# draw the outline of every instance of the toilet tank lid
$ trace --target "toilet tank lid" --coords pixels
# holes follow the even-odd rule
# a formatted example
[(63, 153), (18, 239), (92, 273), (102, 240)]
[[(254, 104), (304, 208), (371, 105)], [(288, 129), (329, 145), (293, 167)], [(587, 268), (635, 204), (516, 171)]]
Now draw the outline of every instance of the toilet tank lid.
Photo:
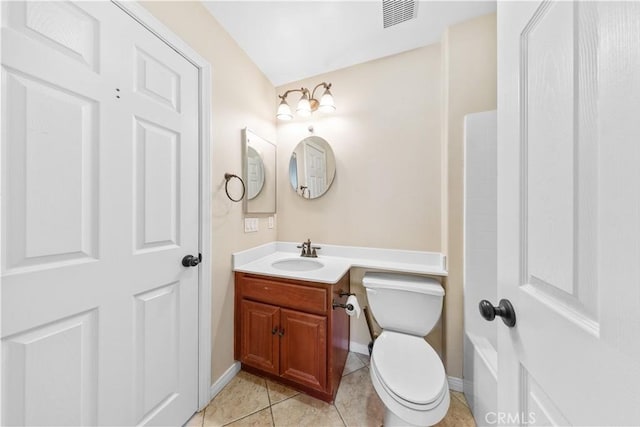
[(408, 275), (392, 273), (388, 273), (366, 272), (363, 278), (363, 285), (365, 288), (378, 289), (391, 289), (402, 290), (440, 296), (444, 296), (445, 293), (443, 288), (437, 280), (432, 278)]

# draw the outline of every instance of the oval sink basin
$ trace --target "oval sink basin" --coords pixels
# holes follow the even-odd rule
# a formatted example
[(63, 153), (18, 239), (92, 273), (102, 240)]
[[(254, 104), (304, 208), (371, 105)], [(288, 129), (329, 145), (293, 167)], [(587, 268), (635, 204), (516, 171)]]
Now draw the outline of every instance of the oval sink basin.
[(294, 259), (285, 259), (273, 262), (271, 265), (275, 268), (280, 270), (289, 271), (310, 271), (319, 269), (325, 266), (324, 264), (316, 260), (301, 258), (296, 258)]

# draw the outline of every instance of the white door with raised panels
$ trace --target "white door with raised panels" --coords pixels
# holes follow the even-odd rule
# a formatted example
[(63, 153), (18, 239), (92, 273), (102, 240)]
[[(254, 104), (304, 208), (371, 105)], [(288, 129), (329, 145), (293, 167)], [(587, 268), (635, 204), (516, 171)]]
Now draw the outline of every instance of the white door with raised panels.
[(198, 69), (111, 2), (2, 2), (2, 425), (182, 425), (197, 408), (198, 330), (198, 268), (184, 267), (180, 261), (187, 254), (198, 255)]
[(323, 194), (326, 188), (326, 151), (319, 145), (309, 141), (306, 141), (304, 147), (306, 173), (309, 198), (316, 198)]
[(516, 313), (516, 327), (499, 324), (498, 412), (488, 415), (490, 425), (640, 425), (640, 2), (498, 2), (498, 296), (511, 301)]

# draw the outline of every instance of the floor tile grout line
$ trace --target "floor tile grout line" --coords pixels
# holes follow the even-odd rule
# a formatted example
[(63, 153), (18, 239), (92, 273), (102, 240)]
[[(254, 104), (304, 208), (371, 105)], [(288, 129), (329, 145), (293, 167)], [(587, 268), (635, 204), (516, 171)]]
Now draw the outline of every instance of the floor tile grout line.
[(341, 378), (345, 378), (345, 377), (350, 375), (356, 372), (365, 368), (367, 368), (367, 366), (363, 366), (363, 367), (357, 369), (353, 371), (343, 375)]
[(347, 427), (347, 424), (339, 409), (335, 404), (335, 400), (334, 399), (334, 403), (330, 404), (335, 407), (336, 411), (338, 414), (340, 418), (343, 423), (344, 426)]
[[(340, 386), (338, 386), (338, 390), (337, 390), (332, 403), (330, 405), (334, 407), (340, 418), (344, 426), (345, 427), (347, 427), (347, 424), (338, 407), (336, 403), (338, 399), (338, 395), (340, 392)], [(341, 378), (340, 383), (342, 383), (342, 379), (347, 375), (343, 375)]]
[[(268, 402), (269, 402), (268, 406), (263, 407), (258, 409), (254, 411), (239, 417), (228, 422), (223, 424), (223, 426), (227, 426), (228, 425), (246, 418), (259, 412), (267, 408), (270, 408), (270, 399), (266, 382), (265, 378), (261, 378), (256, 376), (258, 378), (264, 383), (265, 391), (267, 394)], [(203, 424), (204, 422), (204, 417), (203, 419)]]
[(457, 395), (458, 394), (452, 393), (450, 394), (459, 401), (468, 408), (469, 408), (469, 405), (467, 401), (466, 402), (466, 398), (462, 392), (455, 392), (457, 393), (461, 393), (463, 397), (462, 398)]
[(271, 400), (270, 391), (269, 386), (267, 381), (265, 379), (265, 385), (267, 390), (267, 394), (269, 403), (269, 410), (271, 417), (271, 423), (272, 427), (275, 427), (275, 421), (272, 408), (273, 404)]
[(345, 374), (344, 371), (342, 376), (343, 377), (359, 370), (365, 367), (367, 367), (363, 365), (362, 367), (357, 368), (352, 371), (349, 372)]
[(462, 401), (459, 397), (454, 394), (453, 395), (453, 396), (457, 401), (461, 403), (465, 406), (467, 406), (466, 402)]
[[(363, 363), (368, 364), (370, 363), (370, 355), (367, 356), (367, 355), (359, 353), (354, 353)], [(364, 358), (362, 357), (367, 358), (366, 361), (362, 359)]]
[(275, 419), (273, 414), (272, 405), (271, 406), (270, 404), (269, 409), (271, 415), (271, 419), (272, 423), (271, 422), (272, 427), (275, 427)]
[(352, 371), (347, 373), (348, 374), (344, 374), (344, 371), (342, 377), (349, 375), (352, 373), (357, 371), (365, 367), (367, 367), (363, 365), (363, 366)]
[(240, 417), (232, 420), (224, 424), (223, 425), (223, 426), (227, 426), (231, 424), (244, 419), (248, 417), (256, 414), (259, 412), (264, 410), (265, 409), (270, 408), (269, 406), (265, 406), (265, 407), (259, 409), (247, 414)]
[(305, 393), (298, 392), (297, 394), (287, 397), (279, 401), (272, 404), (271, 406), (279, 405), (279, 404), (283, 402), (291, 399)]
[[(267, 408), (268, 407), (270, 411), (272, 423), (273, 426), (276, 427), (275, 421), (275, 417), (273, 415), (273, 406), (281, 403), (291, 399), (301, 394), (302, 393), (298, 392), (294, 395), (287, 397), (284, 399), (274, 403), (271, 401), (271, 397), (269, 393), (269, 388), (266, 379), (258, 377), (264, 382), (264, 386), (267, 394), (268, 402), (268, 406), (261, 408), (249, 413), (229, 421), (228, 423), (223, 424), (223, 426), (227, 426), (233, 423), (237, 422), (255, 414)], [(335, 408), (342, 422), (345, 427), (347, 426), (347, 424), (337, 406), (336, 407), (335, 402), (328, 404)], [(361, 370), (369, 366), (363, 363), (363, 366), (352, 371), (347, 374), (340, 377), (343, 378)], [(203, 415), (202, 426), (200, 427), (204, 427), (204, 413)], [(215, 398), (209, 402), (208, 406)], [(206, 406), (205, 409), (203, 412), (206, 411)]]
[(265, 387), (267, 394), (268, 401), (269, 403), (269, 407), (273, 406), (272, 405), (272, 403), (270, 395), (269, 386), (267, 381), (265, 380), (267, 379), (263, 379), (264, 383), (265, 383)]
[[(286, 425), (278, 426), (275, 422), (273, 407), (290, 399), (306, 395), (314, 400), (318, 400), (312, 396), (307, 395), (296, 390), (292, 389), (296, 394), (286, 397), (280, 401), (276, 402), (271, 398), (269, 385), (266, 378), (255, 375), (251, 375), (261, 380), (264, 385), (264, 389), (267, 394), (267, 398), (268, 406), (263, 407), (232, 420), (223, 425), (228, 426), (233, 423), (239, 422), (264, 410), (268, 407), (271, 418), (271, 423), (272, 427), (282, 427)], [(469, 425), (475, 425), (475, 421), (463, 393), (451, 391), (452, 398), (465, 412), (465, 418), (465, 422), (470, 421)], [(335, 401), (329, 405), (334, 407), (344, 427), (349, 426), (345, 418)], [(362, 362), (362, 366), (341, 377), (341, 382), (348, 376), (365, 368), (370, 371), (370, 364)], [(207, 410), (215, 398), (202, 410), (202, 418), (200, 427), (204, 427), (205, 417)], [(362, 378), (362, 381), (370, 381), (370, 376), (363, 373), (367, 378)]]

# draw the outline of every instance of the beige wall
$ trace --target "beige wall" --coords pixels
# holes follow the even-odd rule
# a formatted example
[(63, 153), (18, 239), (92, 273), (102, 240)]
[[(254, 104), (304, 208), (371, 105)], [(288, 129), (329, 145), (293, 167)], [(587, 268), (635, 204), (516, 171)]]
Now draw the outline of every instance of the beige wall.
[[(441, 334), (445, 334), (443, 350), (448, 375), (462, 378), (463, 306), (462, 248), (463, 216), (463, 118), (467, 113), (496, 109), (496, 22), (493, 14), (454, 25), (445, 32), (441, 43), (296, 82), (277, 88), (279, 94), (290, 88), (309, 87), (323, 81), (331, 82), (338, 110), (334, 116), (314, 116), (312, 120), (297, 119), (291, 122), (278, 122), (279, 176), (286, 177), (289, 155), (298, 141), (308, 135), (307, 126), (312, 123), (316, 133), (331, 143), (338, 159), (335, 184), (322, 198), (310, 201), (297, 198), (286, 179), (278, 179), (279, 240), (300, 241), (308, 237), (315, 241), (338, 244), (436, 251), (441, 251), (448, 256), (449, 276), (447, 280), (443, 326), (435, 329), (428, 339), (437, 349)], [(364, 320), (352, 322), (352, 339), (362, 344), (368, 342), (369, 337)], [(352, 289), (363, 300), (362, 269), (352, 271)], [(294, 107), (295, 96), (289, 102)]]
[[(301, 241), (309, 237), (312, 241), (336, 244), (446, 252), (449, 258), (449, 275), (445, 305), (445, 363), (449, 376), (462, 377), (462, 228), (463, 118), (466, 113), (496, 109), (495, 14), (449, 27), (441, 43), (314, 77), (275, 89), (218, 23), (199, 2), (143, 2), (146, 8), (212, 64), (212, 141), (213, 153), (212, 226), (213, 230), (212, 381), (218, 379), (233, 362), (233, 284), (230, 253), (274, 240)], [(278, 183), (277, 228), (267, 230), (265, 216), (261, 216), (259, 233), (244, 234), (242, 204), (230, 202), (225, 195), (223, 173), (241, 173), (241, 131), (246, 125), (266, 139), (278, 142)], [(331, 189), (318, 200), (303, 200), (294, 193), (287, 180), (289, 156), (298, 141), (309, 135), (307, 128), (312, 124), (316, 134), (330, 141), (337, 158), (336, 177)], [(276, 94), (290, 88), (313, 86), (322, 81), (332, 82), (338, 111), (333, 115), (316, 114), (309, 120), (295, 120), (275, 125)], [(355, 339), (365, 343), (369, 340), (363, 318), (352, 327)], [(362, 269), (352, 273), (354, 290), (361, 296)], [(294, 106), (297, 98), (294, 94), (289, 103)]]
[[(309, 120), (295, 119), (290, 122), (279, 121), (277, 127), (278, 153), (278, 240), (298, 242), (310, 237), (312, 241), (335, 244), (435, 251), (440, 251), (440, 49), (438, 44), (324, 74), (277, 88), (278, 95), (291, 88), (312, 87), (323, 81), (331, 82), (337, 108), (336, 114), (327, 115), (317, 112)], [(288, 164), (291, 153), (299, 141), (309, 135), (307, 128), (310, 124), (314, 126), (316, 135), (325, 138), (331, 145), (336, 157), (336, 176), (332, 186), (323, 197), (313, 200), (303, 199), (295, 194), (288, 181)], [(294, 93), (287, 99), (294, 109), (299, 95)]]
[(447, 234), (443, 238), (443, 251), (448, 255), (448, 268), (447, 293), (445, 301), (445, 330), (446, 366), (448, 375), (462, 378), (463, 354), (463, 178), (464, 167), (463, 122), (465, 114), (496, 109), (497, 105), (496, 34), (496, 14), (491, 14), (458, 24), (448, 28), (442, 38), (443, 76), (443, 158), (446, 158), (444, 189), (446, 214), (443, 228)]
[[(278, 240), (298, 242), (310, 237), (313, 242), (372, 247), (440, 251), (441, 145), (440, 131), (441, 123), (440, 47), (437, 44), (313, 77), (277, 88), (278, 95), (291, 88), (312, 87), (323, 81), (330, 82), (337, 106), (336, 114), (327, 115), (317, 112), (309, 119), (295, 119), (290, 122), (278, 121)], [(288, 164), (292, 152), (299, 141), (309, 135), (308, 125), (313, 125), (317, 136), (325, 138), (331, 145), (336, 157), (336, 178), (326, 194), (316, 200), (305, 200), (295, 194), (288, 180)], [(365, 318), (351, 320), (351, 339), (365, 349), (370, 339)], [(352, 290), (361, 301), (366, 301), (362, 281), (364, 270), (354, 269), (351, 275)], [(287, 98), (294, 110), (300, 95), (295, 93)], [(439, 327), (429, 339), (437, 344), (441, 337)]]
[(274, 87), (200, 2), (142, 2), (147, 9), (208, 61), (212, 67), (212, 236), (213, 261), (212, 266), (212, 382), (220, 377), (233, 363), (233, 283), (230, 253), (276, 240), (276, 228), (267, 230), (266, 215), (260, 218), (260, 232), (247, 234), (243, 233), (243, 222), (242, 203), (231, 203), (224, 193), (224, 172), (230, 172), (240, 175), (242, 171), (241, 154), (241, 129), (247, 126), (267, 140), (275, 141), (274, 100), (276, 96)]

